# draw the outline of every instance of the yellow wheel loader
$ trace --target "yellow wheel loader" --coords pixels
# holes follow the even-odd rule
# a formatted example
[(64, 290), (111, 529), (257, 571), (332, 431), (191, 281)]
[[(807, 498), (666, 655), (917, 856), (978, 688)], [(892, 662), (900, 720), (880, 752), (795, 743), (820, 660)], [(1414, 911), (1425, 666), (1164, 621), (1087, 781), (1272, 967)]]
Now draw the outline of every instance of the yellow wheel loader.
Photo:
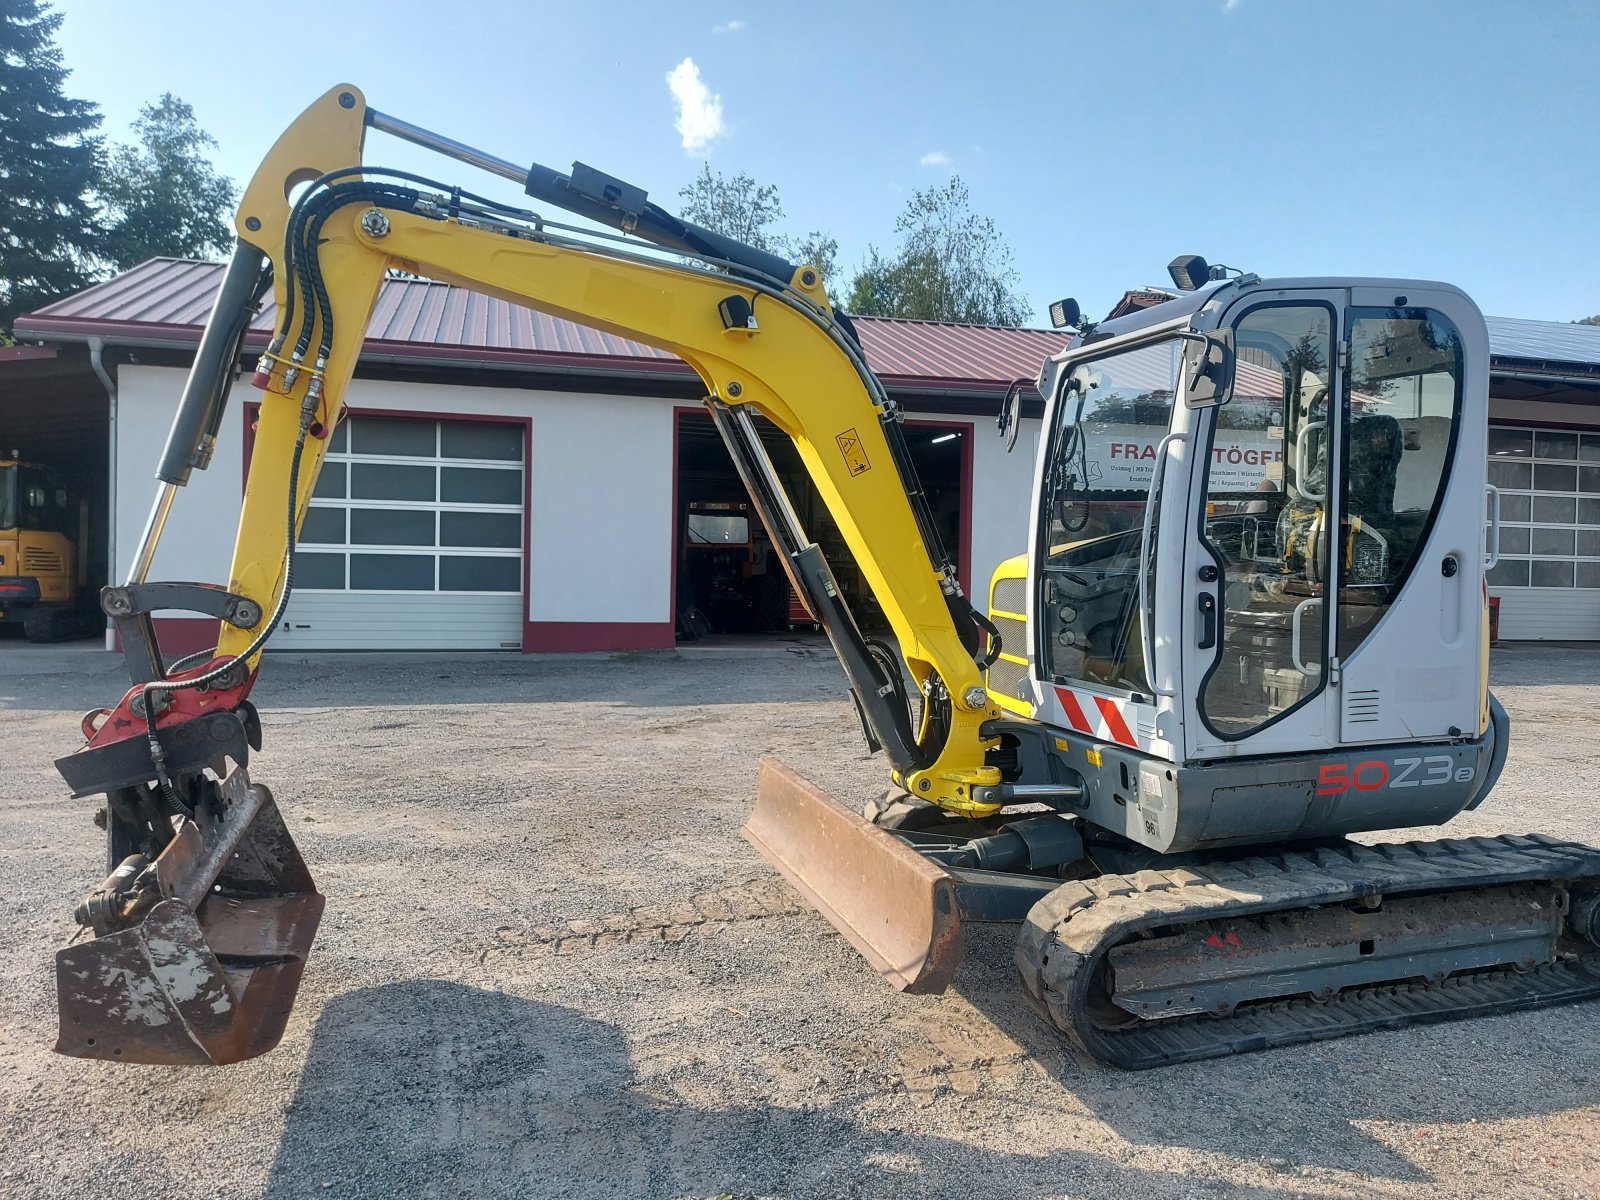
[[(1180, 257), (1169, 301), (1094, 326), (1063, 301), (1055, 315), (1076, 333), (1036, 380), (1045, 405), (1031, 513), (1016, 514), (1028, 551), (995, 575), (984, 616), (962, 593), (912, 469), (900, 417), (816, 271), (676, 219), (635, 186), (579, 163), (568, 172), (511, 163), (371, 109), (353, 86), (320, 98), (273, 146), (242, 199), (238, 238), (161, 461), (157, 497), (129, 578), (101, 598), (122, 636), (134, 685), (114, 706), (86, 719), (87, 745), (58, 764), (75, 795), (104, 794), (109, 876), (77, 912), (90, 937), (59, 952), (60, 1052), (140, 1063), (227, 1063), (269, 1050), (280, 1039), (323, 904), (270, 795), (247, 774), (263, 733), (247, 695), (294, 584), (295, 542), (384, 274), (394, 268), (479, 291), (672, 351), (705, 381), (706, 404), (798, 593), (826, 630), (847, 677), (868, 747), (885, 755), (894, 790), (864, 815), (847, 810), (778, 763), (766, 762), (746, 836), (895, 987), (939, 991), (961, 960), (965, 922), (1015, 922), (1021, 984), (1072, 1043), (1110, 1064), (1145, 1067), (1374, 1029), (1575, 1000), (1600, 992), (1600, 851), (1536, 835), (1368, 846), (1349, 835), (1444, 822), (1487, 798), (1506, 758), (1509, 723), (1487, 688), (1486, 572), (1498, 523), (1484, 468), (1489, 350), (1481, 314), (1448, 284), (1377, 279), (1262, 279)], [(270, 291), (279, 318), (253, 379), (264, 395), (232, 569), (225, 587), (150, 581), (147, 568), (178, 488), (208, 459), (249, 316)], [(753, 413), (789, 435), (888, 620), (894, 641), (864, 637), (764, 453)], [(367, 130), (396, 136), (515, 182), (543, 207), (538, 212), (362, 160)], [(190, 662), (164, 666), (149, 613), (182, 608), (218, 618), (217, 649)], [(552, 208), (586, 217), (582, 228), (551, 219)], [(1001, 423), (1014, 436), (1019, 388)]]

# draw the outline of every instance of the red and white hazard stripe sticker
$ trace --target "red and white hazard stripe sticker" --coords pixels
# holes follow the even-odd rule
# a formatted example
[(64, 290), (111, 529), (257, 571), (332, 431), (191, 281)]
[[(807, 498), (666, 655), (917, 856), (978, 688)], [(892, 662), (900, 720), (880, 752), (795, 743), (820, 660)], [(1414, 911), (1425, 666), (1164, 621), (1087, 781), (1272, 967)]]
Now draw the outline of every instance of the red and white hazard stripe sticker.
[(1137, 743), (1117, 702), (1111, 698), (1085, 693), (1081, 695), (1066, 687), (1055, 686), (1054, 690), (1062, 706), (1067, 724), (1075, 731), (1101, 740), (1114, 742), (1130, 747), (1136, 747)]

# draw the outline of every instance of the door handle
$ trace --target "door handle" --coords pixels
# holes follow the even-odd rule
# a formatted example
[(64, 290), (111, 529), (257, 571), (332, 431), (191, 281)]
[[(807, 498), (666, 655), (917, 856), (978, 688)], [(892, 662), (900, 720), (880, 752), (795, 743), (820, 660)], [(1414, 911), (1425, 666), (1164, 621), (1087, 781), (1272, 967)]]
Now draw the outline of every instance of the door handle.
[(1217, 631), (1216, 598), (1211, 592), (1198, 593), (1198, 605), (1201, 621), (1201, 630), (1198, 648), (1202, 650), (1211, 649), (1216, 645)]

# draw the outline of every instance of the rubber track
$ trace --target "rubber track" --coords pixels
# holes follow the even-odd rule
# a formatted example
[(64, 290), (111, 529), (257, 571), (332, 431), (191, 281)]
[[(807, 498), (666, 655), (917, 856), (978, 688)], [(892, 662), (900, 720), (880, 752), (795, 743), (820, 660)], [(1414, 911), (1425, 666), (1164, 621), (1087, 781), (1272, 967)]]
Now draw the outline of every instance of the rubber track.
[(1017, 940), (1016, 960), (1028, 993), (1075, 1045), (1096, 1058), (1121, 1067), (1141, 1069), (1370, 1031), (1566, 1002), (1600, 995), (1600, 955), (1521, 972), (1507, 970), (1465, 975), (1434, 985), (1403, 983), (1352, 988), (1325, 1002), (1301, 998), (1244, 1005), (1227, 1017), (1201, 1015), (1144, 1022), (1124, 1030), (1107, 1030), (1089, 1022), (1085, 1007), (1105, 953), (1142, 930), (1348, 901), (1364, 896), (1414, 894), (1547, 880), (1600, 882), (1600, 849), (1538, 835), (1367, 846), (1356, 845), (1099, 878), (1065, 884), (1035, 905)]

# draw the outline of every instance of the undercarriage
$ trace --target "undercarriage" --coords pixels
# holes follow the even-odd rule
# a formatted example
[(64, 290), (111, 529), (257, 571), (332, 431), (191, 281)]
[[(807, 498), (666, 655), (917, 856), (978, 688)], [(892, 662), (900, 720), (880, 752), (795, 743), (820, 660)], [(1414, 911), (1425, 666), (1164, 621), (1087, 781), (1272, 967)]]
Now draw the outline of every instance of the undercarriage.
[[(763, 760), (760, 798), (745, 835), (897, 988), (917, 992), (944, 991), (963, 956), (962, 922), (1017, 922), (1016, 961), (1028, 996), (1075, 1046), (1104, 1063), (1141, 1069), (1370, 1031), (1575, 1001), (1600, 995), (1600, 850), (1537, 835), (1366, 846), (1342, 839), (1160, 857), (1056, 815), (1014, 814), (988, 822), (954, 822), (924, 805), (869, 805), (874, 821), (854, 814), (773, 760)], [(1081, 836), (1082, 855), (1046, 866), (1038, 862)], [(1137, 858), (1148, 864), (1131, 872), (1102, 869)], [(1046, 840), (1031, 827), (1066, 826)]]

